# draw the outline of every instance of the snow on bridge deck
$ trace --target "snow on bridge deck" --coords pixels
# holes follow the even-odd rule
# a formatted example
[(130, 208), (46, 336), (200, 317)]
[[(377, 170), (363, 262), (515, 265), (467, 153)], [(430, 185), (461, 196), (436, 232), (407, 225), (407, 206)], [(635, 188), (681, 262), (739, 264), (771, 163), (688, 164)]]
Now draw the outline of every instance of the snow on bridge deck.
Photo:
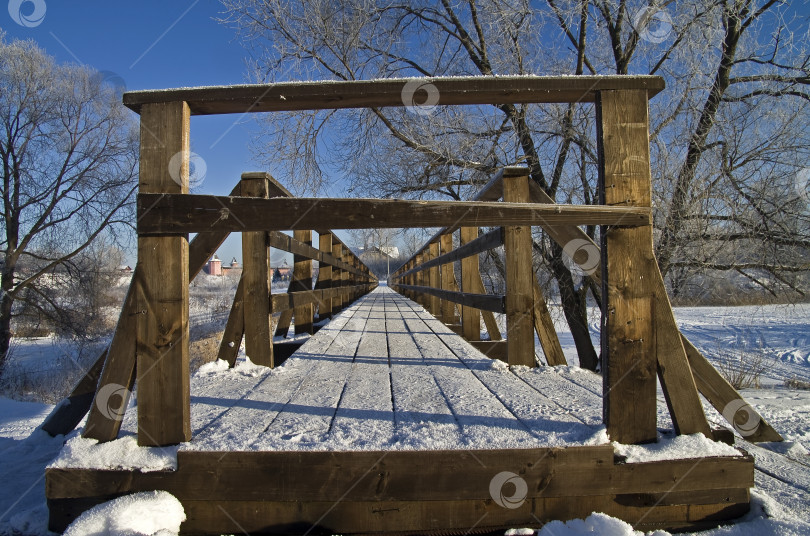
[(607, 443), (601, 416), (601, 378), (589, 372), (565, 367), (511, 370), (503, 363), (487, 358), (414, 302), (385, 287), (380, 287), (336, 316), (281, 366), (273, 370), (244, 364), (226, 372), (210, 366), (194, 377), (192, 384), (192, 424), (195, 439), (181, 448), (188, 450), (380, 450), (505, 448)]

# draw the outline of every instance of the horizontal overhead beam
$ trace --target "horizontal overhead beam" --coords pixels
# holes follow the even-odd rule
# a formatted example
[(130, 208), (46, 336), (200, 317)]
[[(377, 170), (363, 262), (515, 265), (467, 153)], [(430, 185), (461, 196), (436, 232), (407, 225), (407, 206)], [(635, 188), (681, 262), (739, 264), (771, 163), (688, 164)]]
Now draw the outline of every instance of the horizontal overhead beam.
[(531, 203), (390, 200), (382, 199), (282, 198), (271, 199), (183, 194), (139, 194), (137, 198), (138, 212), (137, 229), (139, 235), (179, 234), (217, 230), (237, 232), (267, 230), (308, 230), (327, 227), (334, 229), (393, 228), (419, 228), (444, 227), (456, 225), (476, 226), (530, 225), (535, 226), (582, 225), (641, 226), (651, 225), (651, 209), (646, 207), (612, 207), (596, 205), (543, 205)]
[(650, 97), (664, 89), (664, 80), (657, 76), (641, 76), (614, 75), (610, 76), (498, 76), (450, 77), (345, 81), (286, 82), (271, 84), (220, 86), (171, 89), (128, 92), (123, 95), (123, 104), (139, 113), (144, 104), (186, 101), (193, 115), (328, 109), (417, 106), (421, 103), (444, 105), (475, 105), (490, 104), (594, 102), (597, 92), (607, 90), (647, 90)]

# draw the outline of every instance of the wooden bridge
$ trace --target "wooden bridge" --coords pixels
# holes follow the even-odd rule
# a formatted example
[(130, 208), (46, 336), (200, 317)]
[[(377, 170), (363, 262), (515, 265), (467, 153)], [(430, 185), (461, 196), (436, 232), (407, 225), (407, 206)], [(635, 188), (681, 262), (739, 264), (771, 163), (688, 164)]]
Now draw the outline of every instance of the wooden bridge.
[[(652, 249), (647, 100), (664, 87), (660, 77), (486, 77), (430, 79), (445, 105), (569, 102), (595, 102), (598, 125), (601, 205), (558, 205), (533, 183), (526, 168), (505, 168), (470, 202), (296, 198), (265, 173), (246, 173), (230, 197), (188, 194), (189, 115), (404, 105), (401, 93), (406, 80), (282, 84), (127, 93), (123, 102), (141, 115), (141, 181), (138, 199), (138, 263), (110, 349), (43, 426), (51, 433), (66, 433), (90, 410), (82, 436), (105, 442), (117, 439), (122, 430), (136, 433), (139, 445), (157, 447), (182, 443), (175, 470), (143, 473), (135, 469), (51, 468), (46, 475), (52, 529), (60, 530), (86, 508), (125, 493), (163, 488), (181, 499), (189, 518), (182, 529), (189, 533), (273, 532), (277, 533), (487, 531), (605, 512), (647, 529), (697, 527), (736, 517), (747, 511), (754, 461), (746, 455), (625, 464), (600, 430), (604, 423), (610, 440), (629, 444), (655, 441), (660, 423), (670, 420), (675, 433), (730, 439), (730, 432), (710, 430), (699, 392), (751, 441), (781, 439), (678, 331)], [(561, 373), (536, 374), (535, 332), (545, 365), (563, 365), (565, 360), (531, 263), (531, 226), (539, 226), (562, 247), (577, 239), (599, 253), (599, 264), (587, 271), (603, 290), (602, 378), (588, 372), (576, 380)], [(234, 397), (233, 386), (195, 393), (188, 371), (188, 284), (230, 232), (242, 233), (244, 267), (219, 354), (233, 367), (242, 338), (251, 361), (271, 369), (290, 356), (280, 375), (263, 375), (239, 384), (244, 393)], [(427, 227), (441, 230), (391, 277), (391, 288), (379, 287), (375, 278), (328, 228)], [(502, 245), (507, 263), (505, 295), (486, 295), (478, 269), (478, 254)], [(269, 248), (273, 247), (294, 253), (294, 276), (287, 294), (270, 293)], [(274, 341), (272, 336), (286, 333), (294, 316), (296, 333), (314, 333), (314, 320), (333, 319), (303, 345)], [(122, 408), (137, 381), (137, 416), (110, 410), (109, 393), (117, 393), (116, 408)], [(593, 243), (579, 225), (602, 225), (602, 247)], [(180, 181), (170, 177), (167, 164), (177, 154), (184, 155)], [(659, 380), (665, 397), (666, 416), (656, 399)], [(492, 358), (529, 368), (494, 367)], [(312, 261), (319, 263), (318, 283), (312, 288)], [(479, 341), (482, 319), (490, 339)], [(505, 314), (504, 334), (494, 314)]]

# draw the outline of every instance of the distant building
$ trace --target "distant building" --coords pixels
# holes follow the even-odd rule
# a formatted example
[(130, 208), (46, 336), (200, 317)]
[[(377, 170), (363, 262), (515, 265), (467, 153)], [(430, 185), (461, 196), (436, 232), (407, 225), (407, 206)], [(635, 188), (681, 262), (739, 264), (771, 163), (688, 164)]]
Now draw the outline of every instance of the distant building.
[(275, 268), (271, 267), (271, 271), (273, 275), (273, 281), (288, 281), (292, 274), (292, 268), (288, 265), (286, 260), (279, 266)]
[(222, 276), (222, 263), (220, 259), (215, 254), (209, 261), (206, 265), (204, 272), (209, 275), (218, 276)]
[(235, 277), (240, 277), (243, 269), (242, 267), (234, 256), (229, 266), (222, 266), (222, 271), (224, 276)]

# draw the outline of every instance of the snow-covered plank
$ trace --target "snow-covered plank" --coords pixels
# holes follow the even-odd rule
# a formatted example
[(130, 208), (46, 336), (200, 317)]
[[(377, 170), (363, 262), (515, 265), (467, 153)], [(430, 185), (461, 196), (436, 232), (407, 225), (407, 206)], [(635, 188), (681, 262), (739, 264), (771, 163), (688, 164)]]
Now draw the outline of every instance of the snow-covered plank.
[(460, 426), (456, 420), (430, 370), (426, 367), (412, 335), (405, 325), (404, 316), (416, 317), (411, 308), (402, 304), (411, 301), (388, 289), (380, 289), (385, 292), (390, 305), (386, 309), (386, 321), (391, 369), (391, 379), (394, 405), (396, 412), (396, 442), (393, 448), (424, 449), (448, 449), (459, 448), (463, 443)]
[(560, 446), (601, 441), (600, 432), (604, 429), (601, 424), (583, 420), (577, 413), (578, 407), (560, 404), (549, 392), (547, 397), (513, 371), (529, 374), (533, 372), (520, 367), (512, 370), (503, 362), (489, 359), (430, 315), (417, 310), (417, 314), (436, 335), (458, 358), (482, 384), (487, 389), (536, 437), (545, 445)]
[[(215, 385), (195, 397), (193, 415), (207, 403), (213, 406), (226, 404), (227, 410), (214, 419), (183, 448), (191, 450), (235, 450), (246, 449), (273, 420), (301, 387), (316, 362), (315, 358), (326, 352), (343, 327), (348, 324), (356, 310), (347, 309), (319, 331), (317, 337), (310, 338), (293, 357), (272, 371), (266, 368), (260, 369), (261, 379), (246, 392), (239, 383), (240, 373), (239, 366), (226, 376), (230, 383)], [(251, 373), (246, 370), (243, 375)]]
[[(328, 434), (353, 364), (354, 358), (364, 331), (375, 298), (361, 299), (341, 314), (350, 316), (340, 332), (323, 352), (314, 353), (310, 350), (300, 358), (313, 363), (300, 385), (276, 416), (250, 446), (250, 450), (297, 450), (321, 447)], [(276, 386), (269, 384), (266, 389), (273, 390)], [(318, 340), (317, 334), (311, 339)]]
[(530, 433), (526, 426), (515, 417), (503, 403), (472, 374), (468, 367), (451, 352), (426, 324), (421, 317), (422, 311), (412, 302), (402, 302), (401, 307), (411, 307), (414, 315), (404, 319), (411, 332), (428, 369), (433, 375), (454, 415), (461, 425), (465, 447), (497, 444), (507, 447), (522, 447), (539, 445), (540, 441)]
[(329, 435), (325, 442), (328, 448), (353, 449), (388, 449), (394, 434), (394, 413), (391, 394), (388, 353), (388, 343), (386, 335), (386, 299), (376, 296), (371, 303), (369, 314), (340, 403), (336, 411)]

